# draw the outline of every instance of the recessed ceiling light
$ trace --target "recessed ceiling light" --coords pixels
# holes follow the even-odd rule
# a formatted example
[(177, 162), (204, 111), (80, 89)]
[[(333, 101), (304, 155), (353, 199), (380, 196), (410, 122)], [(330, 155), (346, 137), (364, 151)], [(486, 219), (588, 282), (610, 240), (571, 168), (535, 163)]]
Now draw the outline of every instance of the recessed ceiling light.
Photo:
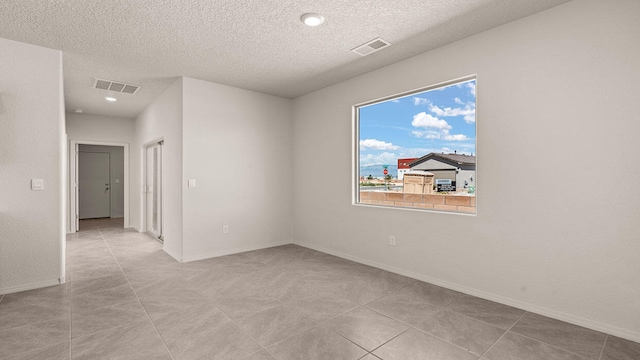
[(105, 97), (106, 100), (112, 102), (118, 101), (117, 100), (117, 99), (113, 97)]
[(324, 18), (322, 15), (315, 13), (306, 13), (301, 16), (301, 21), (305, 24), (309, 26), (316, 26), (320, 25), (324, 22)]
[(81, 109), (77, 109), (73, 112), (77, 113), (81, 113), (84, 111)]

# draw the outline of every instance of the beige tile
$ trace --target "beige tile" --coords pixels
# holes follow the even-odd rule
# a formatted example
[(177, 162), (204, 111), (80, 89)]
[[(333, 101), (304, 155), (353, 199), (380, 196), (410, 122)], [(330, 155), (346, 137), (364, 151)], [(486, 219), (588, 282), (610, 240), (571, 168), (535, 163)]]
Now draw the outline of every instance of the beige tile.
[(447, 307), (447, 310), (451, 310), (498, 327), (505, 330), (512, 326), (515, 322), (519, 320), (525, 312), (522, 310), (490, 301), (470, 296), (466, 296), (454, 302)]
[(371, 354), (368, 354), (358, 360), (379, 360), (381, 359)]
[(59, 344), (69, 340), (70, 329), (69, 316), (41, 322), (33, 322), (23, 326), (0, 330), (0, 358), (4, 358), (29, 351)]
[(70, 297), (69, 289), (70, 291), (70, 285), (66, 284), (62, 285), (50, 286), (48, 287), (32, 290), (9, 294), (4, 295), (3, 299), (0, 306), (4, 307), (10, 305), (29, 303), (33, 304), (34, 303), (40, 304), (45, 302), (48, 303), (54, 303), (59, 304), (66, 303)]
[(588, 359), (580, 355), (574, 354), (558, 348), (514, 333), (508, 332), (486, 353), (482, 359), (491, 360), (512, 360), (516, 359), (521, 360), (584, 360)]
[(132, 359), (136, 358), (134, 355), (148, 349), (164, 349), (164, 345), (160, 337), (158, 336), (149, 320), (144, 320), (98, 332), (77, 338), (72, 340), (72, 351), (73, 359), (118, 359), (127, 357)]
[(72, 282), (107, 277), (110, 276), (114, 276), (122, 274), (122, 271), (118, 265), (114, 263), (114, 264), (106, 266), (99, 267), (94, 264), (84, 267), (80, 268), (70, 269), (68, 273)]
[(153, 321), (156, 327), (164, 339), (182, 339), (191, 335), (225, 324), (230, 323), (230, 320), (212, 304), (205, 304), (197, 306), (187, 306), (174, 310), (154, 314)]
[(60, 343), (45, 347), (32, 350), (9, 357), (5, 360), (70, 360), (70, 343), (68, 340)]
[(171, 281), (151, 289), (147, 289), (136, 292), (145, 309), (154, 320), (160, 315), (173, 311), (177, 311), (186, 307), (203, 306), (213, 304), (198, 292), (190, 289), (186, 287), (182, 287), (178, 281)]
[(539, 315), (530, 313), (526, 313), (511, 330), (516, 333), (553, 345), (573, 353), (579, 354), (592, 359), (598, 360), (606, 339), (606, 335), (602, 333)]
[(327, 320), (335, 317), (357, 308), (359, 305), (349, 300), (337, 297), (332, 297), (324, 295), (326, 296), (312, 297), (306, 297), (287, 303), (294, 306), (305, 315), (317, 321)]
[(128, 286), (128, 283), (126, 278), (122, 272), (116, 274), (110, 273), (108, 276), (97, 278), (82, 280), (75, 281), (71, 283), (71, 296), (77, 296), (81, 295), (84, 293), (89, 293), (93, 292), (106, 290), (125, 285)]
[(264, 295), (259, 295), (244, 297), (227, 297), (215, 299), (214, 304), (229, 317), (234, 320), (240, 320), (246, 317), (262, 311), (280, 306), (282, 303), (273, 297), (262, 294)]
[(125, 272), (127, 279), (133, 288), (138, 291), (146, 287), (153, 286), (164, 282), (171, 281), (178, 278), (183, 285), (191, 278), (202, 271), (186, 271), (181, 269), (162, 267), (158, 268), (150, 267), (142, 267)]
[(305, 332), (287, 339), (269, 347), (268, 350), (275, 355), (278, 360), (293, 360), (297, 359), (314, 360), (322, 360), (326, 359), (339, 360), (356, 360), (366, 354), (366, 351), (333, 332), (323, 327), (317, 326)]
[(382, 359), (387, 360), (423, 360), (427, 359), (440, 360), (475, 360), (479, 357), (452, 345), (415, 329), (410, 329), (399, 336), (393, 339), (374, 351), (373, 354)]
[(634, 342), (616, 337), (612, 336), (608, 336), (602, 355), (601, 360), (636, 360), (640, 359), (640, 343)]
[(33, 299), (23, 298), (19, 296), (14, 297), (10, 295), (5, 296), (4, 300), (0, 304), (0, 330), (4, 330), (49, 320), (62, 319), (68, 319), (70, 314), (70, 297), (54, 299), (49, 298)]
[(346, 280), (341, 282), (345, 297), (350, 300), (359, 304), (366, 304), (392, 293), (396, 292), (403, 288), (416, 282), (416, 280), (410, 278), (385, 271), (376, 269), (371, 271), (370, 273), (360, 274), (356, 276), (351, 276)]
[(504, 330), (482, 322), (451, 311), (444, 310), (434, 315), (419, 323), (416, 328), (469, 351), (480, 356), (503, 335)]
[(396, 294), (405, 298), (418, 299), (435, 306), (440, 307), (446, 306), (457, 300), (462, 299), (465, 295), (458, 292), (425, 282), (418, 281), (399, 290)]
[(369, 351), (372, 350), (406, 330), (408, 326), (376, 312), (365, 307), (361, 307), (347, 313), (322, 323), (326, 327), (340, 334), (351, 341)]
[(264, 294), (263, 288), (264, 284), (257, 275), (251, 274), (234, 274), (223, 279), (214, 286), (210, 286), (203, 288), (202, 293), (208, 298), (213, 300), (220, 298), (227, 298), (252, 297), (259, 296)]
[(71, 302), (71, 307), (73, 312), (83, 312), (89, 310), (116, 305), (133, 301), (137, 299), (131, 287), (127, 284), (124, 284), (103, 290), (88, 292), (72, 297)]
[(186, 359), (239, 359), (260, 349), (260, 345), (226, 317), (222, 322), (216, 321), (210, 326), (204, 327), (202, 331), (196, 332), (188, 336), (174, 337), (165, 337), (166, 343), (175, 359), (179, 360)]
[(260, 350), (258, 351), (253, 353), (241, 359), (242, 360), (277, 360), (265, 350)]
[(72, 338), (74, 339), (101, 331), (140, 321), (147, 319), (147, 313), (136, 298), (123, 303), (117, 303), (110, 306), (88, 309), (81, 311), (74, 311), (71, 318), (72, 328)]
[(271, 295), (284, 302), (288, 302), (305, 299), (313, 297), (317, 298), (324, 297), (345, 297), (346, 293), (343, 289), (343, 285), (334, 279), (328, 274), (302, 270), (274, 270), (277, 274), (266, 280), (267, 285), (264, 289), (264, 292)]
[(376, 311), (406, 324), (412, 326), (432, 315), (441, 309), (441, 308), (427, 302), (422, 296), (418, 296), (412, 292), (401, 292), (393, 294), (387, 296), (374, 302), (367, 304), (366, 306)]
[(275, 308), (270, 309), (251, 315), (237, 322), (238, 324), (253, 337), (264, 346), (268, 346), (291, 336), (298, 334), (315, 326), (315, 322), (291, 306), (282, 305)]

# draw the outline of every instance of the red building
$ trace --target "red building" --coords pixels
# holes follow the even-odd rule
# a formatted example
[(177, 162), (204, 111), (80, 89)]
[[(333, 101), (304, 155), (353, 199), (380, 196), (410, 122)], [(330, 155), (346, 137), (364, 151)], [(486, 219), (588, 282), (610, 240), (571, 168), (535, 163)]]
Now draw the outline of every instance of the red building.
[(398, 174), (397, 179), (402, 180), (403, 178), (403, 174), (408, 171), (410, 170), (409, 164), (413, 162), (419, 158), (404, 158), (402, 159), (398, 159), (397, 162)]

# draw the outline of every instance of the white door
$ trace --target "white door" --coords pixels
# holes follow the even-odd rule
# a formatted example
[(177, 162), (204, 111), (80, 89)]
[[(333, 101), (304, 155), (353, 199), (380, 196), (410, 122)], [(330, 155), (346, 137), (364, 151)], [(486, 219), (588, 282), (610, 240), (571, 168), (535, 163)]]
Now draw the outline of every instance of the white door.
[(78, 166), (79, 212), (79, 219), (85, 219), (110, 217), (110, 154), (99, 152), (79, 152)]
[(146, 182), (146, 199), (145, 203), (146, 213), (146, 231), (156, 236), (159, 240), (163, 241), (162, 234), (162, 142), (147, 146), (146, 151), (146, 170), (145, 174)]

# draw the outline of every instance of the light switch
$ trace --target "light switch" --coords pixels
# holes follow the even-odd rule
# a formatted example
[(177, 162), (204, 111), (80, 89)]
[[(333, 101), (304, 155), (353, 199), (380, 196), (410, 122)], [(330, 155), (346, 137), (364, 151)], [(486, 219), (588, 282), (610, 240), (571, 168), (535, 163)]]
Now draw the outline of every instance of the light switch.
[(115, 183), (120, 183), (120, 179), (115, 179)]
[(31, 182), (31, 189), (34, 190), (44, 190), (44, 180), (42, 179), (32, 179)]
[(196, 180), (194, 179), (189, 179), (188, 182), (188, 187), (191, 188), (195, 188), (196, 186)]

